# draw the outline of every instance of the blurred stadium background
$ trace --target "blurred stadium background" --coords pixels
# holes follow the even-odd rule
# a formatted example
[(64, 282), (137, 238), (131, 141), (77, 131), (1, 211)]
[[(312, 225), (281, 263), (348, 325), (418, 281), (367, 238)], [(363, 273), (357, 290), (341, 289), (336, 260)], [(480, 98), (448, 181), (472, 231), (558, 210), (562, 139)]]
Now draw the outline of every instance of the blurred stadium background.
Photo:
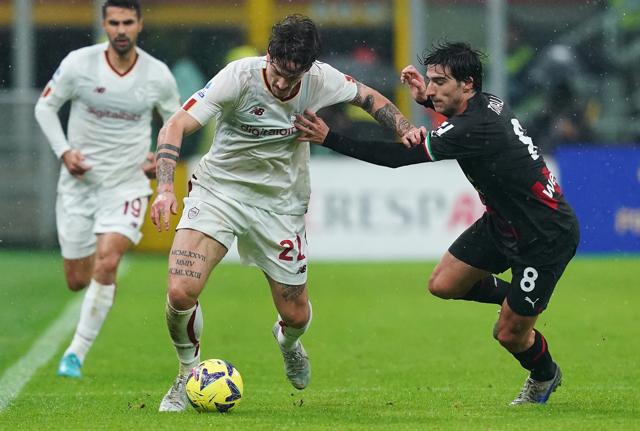
[[(143, 2), (145, 24), (140, 46), (172, 67), (184, 98), (200, 87), (232, 58), (263, 52), (273, 22), (289, 12), (308, 14), (319, 24), (323, 41), (322, 59), (391, 97), (418, 124), (432, 121), (399, 84), (398, 72), (405, 64), (414, 63), (424, 48), (441, 39), (465, 40), (488, 53), (484, 88), (508, 100), (536, 143), (554, 163), (566, 195), (577, 210), (584, 231), (581, 252), (640, 252), (640, 159), (637, 142), (640, 137), (640, 87), (636, 70), (640, 51), (640, 3), (632, 0), (585, 1), (509, 0), (463, 1), (417, 0), (323, 1), (245, 0), (147, 0)], [(0, 55), (4, 59), (0, 74), (0, 193), (3, 209), (0, 213), (0, 248), (56, 249), (54, 205), (58, 164), (32, 116), (36, 98), (63, 57), (70, 51), (101, 39), (100, 0), (0, 0)], [(392, 170), (368, 166), (314, 150), (312, 174), (313, 194), (309, 223), (311, 256), (318, 259), (376, 259), (437, 258), (453, 238), (483, 209), (454, 164)], [(353, 136), (386, 136), (360, 112), (344, 106), (324, 112), (332, 126)], [(170, 236), (156, 237), (148, 223), (140, 250), (167, 250)], [(185, 151), (196, 160), (208, 147), (210, 129), (191, 139)], [(190, 167), (186, 160), (178, 177), (186, 179)]]

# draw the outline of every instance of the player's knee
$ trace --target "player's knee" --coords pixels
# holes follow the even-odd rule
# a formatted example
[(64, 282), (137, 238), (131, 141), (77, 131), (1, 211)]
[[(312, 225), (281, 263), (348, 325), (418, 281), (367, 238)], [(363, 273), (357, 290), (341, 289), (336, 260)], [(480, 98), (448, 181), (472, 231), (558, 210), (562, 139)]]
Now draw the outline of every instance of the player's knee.
[(494, 338), (506, 349), (513, 352), (522, 351), (523, 347), (526, 347), (526, 337), (519, 333), (513, 331), (508, 328), (494, 328)]
[(186, 310), (192, 308), (196, 303), (198, 299), (197, 296), (192, 295), (188, 286), (177, 277), (170, 276), (167, 292), (167, 297), (169, 302), (172, 307), (178, 310)]
[(112, 253), (101, 253), (97, 254), (95, 264), (95, 272), (98, 274), (102, 274), (106, 275), (108, 274), (115, 275), (121, 258), (120, 254), (114, 252)]
[(292, 327), (297, 328), (301, 328), (307, 325), (309, 318), (309, 311), (308, 307), (293, 307), (286, 310), (280, 310), (280, 314), (282, 318), (286, 325)]
[(80, 291), (87, 287), (90, 283), (90, 279), (86, 279), (78, 276), (74, 274), (67, 274), (67, 285), (70, 290), (75, 292)]

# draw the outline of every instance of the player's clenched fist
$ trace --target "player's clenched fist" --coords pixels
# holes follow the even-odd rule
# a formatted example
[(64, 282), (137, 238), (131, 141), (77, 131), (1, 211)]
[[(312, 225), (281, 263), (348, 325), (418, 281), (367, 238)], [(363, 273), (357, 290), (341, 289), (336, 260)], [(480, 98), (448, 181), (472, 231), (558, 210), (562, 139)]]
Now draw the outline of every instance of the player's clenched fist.
[(173, 192), (165, 191), (157, 195), (151, 207), (151, 218), (153, 223), (159, 232), (166, 230), (168, 231), (170, 227), (169, 223), (171, 214), (177, 214), (177, 203), (175, 195)]

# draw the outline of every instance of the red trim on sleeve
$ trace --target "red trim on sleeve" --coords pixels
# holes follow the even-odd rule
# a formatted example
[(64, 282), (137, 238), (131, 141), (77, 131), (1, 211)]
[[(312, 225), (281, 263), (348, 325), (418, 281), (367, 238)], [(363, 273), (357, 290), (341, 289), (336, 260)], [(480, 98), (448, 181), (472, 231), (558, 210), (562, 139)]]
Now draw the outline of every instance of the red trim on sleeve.
[(186, 111), (190, 111), (188, 110), (196, 103), (196, 99), (195, 98), (191, 98), (183, 105), (182, 109)]
[(51, 87), (47, 86), (44, 90), (41, 97), (45, 98), (52, 92)]

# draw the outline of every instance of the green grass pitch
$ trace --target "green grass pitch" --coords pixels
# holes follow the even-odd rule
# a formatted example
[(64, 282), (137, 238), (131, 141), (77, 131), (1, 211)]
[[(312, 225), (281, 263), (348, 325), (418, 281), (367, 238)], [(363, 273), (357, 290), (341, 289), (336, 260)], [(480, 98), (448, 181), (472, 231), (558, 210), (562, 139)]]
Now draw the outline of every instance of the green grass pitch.
[[(205, 321), (201, 358), (223, 358), (235, 364), (245, 381), (243, 402), (231, 414), (199, 414), (191, 409), (181, 414), (158, 414), (159, 401), (170, 385), (177, 370), (175, 354), (164, 323), (166, 257), (131, 254), (126, 261), (127, 270), (119, 277), (116, 303), (84, 366), (82, 380), (68, 380), (55, 377), (56, 364), (71, 334), (50, 362), (40, 368), (8, 407), (0, 412), (0, 430), (134, 429), (391, 430), (640, 430), (640, 257), (576, 258), (569, 266), (538, 326), (548, 338), (554, 359), (563, 367), (564, 383), (545, 406), (512, 407), (507, 404), (516, 396), (527, 374), (491, 337), (497, 306), (441, 300), (426, 294), (426, 282), (434, 263), (311, 263), (309, 277), (310, 293), (314, 308), (314, 320), (304, 342), (312, 361), (312, 384), (304, 391), (295, 391), (284, 378), (281, 356), (270, 333), (275, 314), (265, 279), (257, 269), (224, 263), (214, 273), (201, 298)], [(65, 286), (58, 253), (1, 252), (2, 279), (0, 293), (0, 375), (22, 357), (74, 296)]]

